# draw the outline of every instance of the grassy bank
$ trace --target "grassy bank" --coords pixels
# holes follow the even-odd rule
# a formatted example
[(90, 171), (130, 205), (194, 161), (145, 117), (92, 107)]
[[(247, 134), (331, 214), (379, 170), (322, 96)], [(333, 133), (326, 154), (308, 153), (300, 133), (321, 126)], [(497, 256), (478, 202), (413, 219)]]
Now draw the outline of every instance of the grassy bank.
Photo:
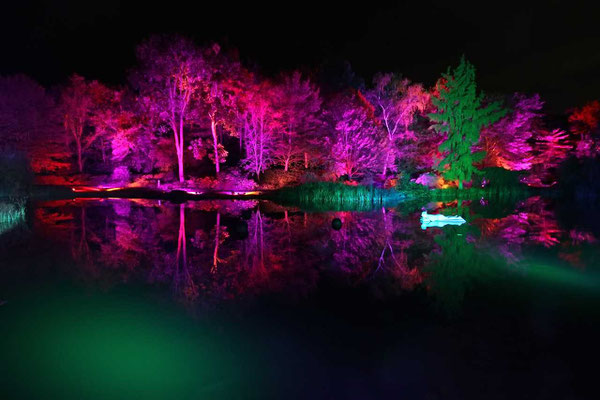
[(369, 210), (382, 205), (394, 206), (400, 202), (416, 202), (466, 200), (477, 200), (483, 198), (489, 200), (501, 202), (524, 198), (540, 193), (541, 189), (531, 188), (522, 184), (481, 188), (481, 187), (462, 189), (453, 188), (441, 189), (429, 189), (424, 186), (412, 183), (406, 186), (393, 189), (383, 189), (370, 186), (352, 186), (341, 183), (331, 182), (315, 182), (293, 187), (284, 188), (274, 193), (273, 200), (283, 203), (296, 205), (305, 209), (318, 210)]
[(320, 210), (369, 210), (380, 205), (391, 204), (402, 200), (407, 196), (398, 190), (376, 188), (372, 186), (353, 186), (335, 182), (313, 182), (293, 187), (284, 188), (273, 194), (273, 199), (282, 203), (298, 205), (305, 209)]

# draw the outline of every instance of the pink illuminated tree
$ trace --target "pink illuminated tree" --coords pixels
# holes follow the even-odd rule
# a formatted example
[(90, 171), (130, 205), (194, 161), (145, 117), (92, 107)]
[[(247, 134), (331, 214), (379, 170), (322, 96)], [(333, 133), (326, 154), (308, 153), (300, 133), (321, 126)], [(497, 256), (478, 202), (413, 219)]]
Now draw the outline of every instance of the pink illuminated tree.
[(399, 140), (415, 139), (414, 134), (408, 129), (416, 112), (425, 110), (429, 102), (429, 95), (422, 86), (417, 84), (411, 85), (409, 79), (402, 79), (400, 76), (390, 73), (376, 75), (373, 81), (373, 89), (367, 92), (367, 98), (375, 107), (376, 116), (380, 120), (385, 139), (382, 144), (385, 150), (382, 159), (382, 176), (386, 175), (389, 168), (395, 168), (396, 160), (400, 156)]
[(132, 77), (132, 83), (139, 92), (148, 109), (155, 117), (169, 126), (172, 131), (176, 151), (179, 181), (184, 182), (184, 152), (185, 130), (193, 120), (197, 118), (195, 105), (194, 103), (201, 88), (201, 74), (202, 62), (198, 50), (192, 42), (182, 37), (172, 37), (154, 36), (137, 47), (137, 57), (140, 65)]
[(209, 118), (212, 150), (208, 154), (215, 167), (216, 175), (220, 173), (220, 164), (224, 163), (228, 153), (219, 139), (218, 129), (219, 127), (236, 136), (237, 131), (233, 126), (233, 121), (237, 105), (237, 96), (243, 83), (242, 79), (243, 71), (240, 64), (232, 55), (224, 53), (218, 44), (214, 44), (202, 50), (202, 64), (199, 71), (200, 83), (198, 95), (201, 112)]
[(133, 110), (125, 106), (124, 98), (127, 94), (126, 89), (112, 89), (105, 87), (102, 90), (101, 99), (97, 100), (94, 109), (90, 117), (90, 124), (99, 135), (102, 158), (104, 163), (108, 162), (110, 149), (110, 160), (116, 163), (122, 163), (127, 156), (132, 153), (138, 145), (138, 136), (141, 125), (140, 119)]
[(374, 171), (380, 163), (381, 150), (380, 146), (381, 142), (378, 132), (377, 125), (369, 109), (356, 93), (352, 95), (340, 97), (333, 109), (333, 118), (335, 122), (335, 128), (331, 140), (331, 158), (333, 162), (333, 169), (337, 176), (346, 176), (351, 180), (356, 177), (363, 175), (367, 172)]
[(544, 105), (538, 94), (529, 97), (516, 93), (513, 97), (513, 104), (512, 111), (497, 122), (483, 129), (481, 133), (480, 144), (481, 150), (485, 151), (485, 157), (482, 164), (485, 167), (492, 166), (517, 171), (530, 170), (533, 160), (531, 139), (541, 127), (541, 110)]
[(231, 98), (233, 102), (228, 104), (229, 117), (224, 120), (226, 130), (233, 136), (239, 138), (239, 148), (240, 154), (243, 158), (244, 152), (244, 147), (246, 139), (246, 134), (249, 130), (249, 121), (248, 104), (253, 91), (257, 86), (258, 79), (254, 73), (240, 66), (236, 71), (235, 77), (229, 80), (228, 88), (231, 92)]
[(386, 176), (388, 168), (395, 165), (397, 154), (396, 140), (404, 127), (404, 123), (402, 113), (401, 100), (402, 94), (409, 82), (392, 73), (378, 74), (374, 77), (372, 89), (366, 93), (366, 97), (375, 107), (375, 114), (381, 122), (381, 127), (384, 132), (384, 140), (382, 144), (385, 149), (383, 153), (383, 158), (382, 175)]
[(63, 122), (65, 130), (68, 136), (74, 141), (77, 160), (78, 171), (83, 173), (84, 159), (84, 152), (90, 148), (95, 142), (100, 137), (106, 132), (101, 129), (95, 129), (92, 122), (99, 110), (101, 110), (110, 99), (111, 91), (107, 87), (96, 81), (87, 81), (82, 77), (74, 74), (70, 79), (69, 84), (62, 89), (60, 102), (60, 106), (63, 116)]
[(534, 138), (533, 151), (533, 156), (530, 176), (527, 177), (526, 183), (532, 186), (550, 186), (556, 184), (555, 170), (559, 165), (567, 156), (572, 147), (568, 140), (568, 134), (564, 130), (558, 129), (549, 129), (543, 128), (536, 131)]
[(243, 124), (245, 128), (244, 136), (245, 146), (245, 156), (242, 161), (244, 169), (254, 174), (258, 177), (273, 163), (276, 135), (282, 128), (281, 121), (281, 115), (277, 110), (274, 103), (275, 95), (275, 88), (268, 80), (254, 84), (241, 101), (245, 112), (244, 114), (245, 120)]
[(309, 79), (304, 79), (299, 71), (294, 72), (283, 76), (281, 82), (276, 88), (276, 106), (281, 114), (281, 122), (282, 128), (277, 137), (274, 153), (274, 158), (276, 163), (284, 166), (284, 171), (288, 171), (291, 164), (299, 161), (304, 157), (304, 166), (308, 169), (308, 159), (311, 145), (314, 141), (314, 134), (319, 125), (318, 113), (322, 102), (319, 95), (319, 90)]

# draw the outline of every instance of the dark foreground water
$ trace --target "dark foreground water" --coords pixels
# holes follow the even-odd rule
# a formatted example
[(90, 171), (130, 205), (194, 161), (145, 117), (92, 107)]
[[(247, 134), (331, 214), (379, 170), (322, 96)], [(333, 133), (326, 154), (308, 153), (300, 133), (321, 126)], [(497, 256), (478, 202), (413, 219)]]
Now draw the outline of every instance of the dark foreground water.
[[(597, 398), (600, 326), (600, 221), (595, 221), (581, 207), (537, 197), (505, 204), (481, 201), (413, 205), (362, 212), (307, 212), (258, 201), (189, 202), (181, 205), (150, 200), (92, 199), (32, 203), (22, 223), (0, 226), (0, 398), (65, 399), (215, 399), (219, 398), (402, 399), (579, 399)], [(419, 221), (422, 206), (434, 213), (461, 214), (468, 221), (465, 225), (423, 229)]]

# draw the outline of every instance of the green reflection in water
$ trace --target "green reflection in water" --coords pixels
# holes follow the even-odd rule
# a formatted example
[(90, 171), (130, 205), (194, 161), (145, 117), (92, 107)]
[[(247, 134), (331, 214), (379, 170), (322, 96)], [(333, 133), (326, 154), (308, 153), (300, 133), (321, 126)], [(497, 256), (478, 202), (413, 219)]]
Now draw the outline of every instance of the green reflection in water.
[(523, 263), (527, 275), (530, 279), (563, 286), (569, 286), (575, 289), (591, 290), (595, 292), (600, 289), (600, 275), (590, 271), (582, 271), (568, 267), (561, 266), (549, 261), (539, 260), (531, 260)]
[(594, 296), (600, 294), (600, 274), (594, 270), (578, 270), (571, 266), (563, 265), (555, 259), (541, 257), (535, 254), (529, 254), (517, 263), (508, 263), (504, 257), (495, 250), (485, 247), (478, 247), (473, 239), (478, 233), (476, 227), (463, 225), (459, 227), (448, 226), (434, 239), (439, 247), (439, 251), (431, 255), (425, 268), (428, 284), (437, 304), (448, 314), (455, 314), (461, 311), (466, 296), (472, 288), (477, 288), (489, 295), (494, 291), (496, 297), (511, 301), (508, 297), (524, 296), (535, 287), (543, 287), (554, 290), (571, 292), (577, 295), (587, 294)]
[(439, 247), (440, 251), (431, 255), (430, 261), (426, 267), (428, 279), (432, 294), (445, 311), (452, 313), (459, 311), (462, 305), (466, 292), (473, 284), (488, 281), (494, 278), (498, 270), (498, 260), (487, 253), (479, 251), (467, 238), (472, 234), (473, 228), (466, 225), (461, 226), (448, 226), (444, 228), (444, 233), (436, 236), (435, 240)]
[(0, 384), (12, 394), (8, 397), (82, 399), (142, 398), (146, 399), (229, 398), (240, 388), (239, 376), (226, 342), (204, 328), (170, 309), (158, 310), (140, 301), (120, 296), (71, 294), (67, 295), (55, 292), (25, 300), (12, 300), (0, 308), (0, 319), (4, 326), (9, 326), (7, 337), (3, 341), (3, 370)]

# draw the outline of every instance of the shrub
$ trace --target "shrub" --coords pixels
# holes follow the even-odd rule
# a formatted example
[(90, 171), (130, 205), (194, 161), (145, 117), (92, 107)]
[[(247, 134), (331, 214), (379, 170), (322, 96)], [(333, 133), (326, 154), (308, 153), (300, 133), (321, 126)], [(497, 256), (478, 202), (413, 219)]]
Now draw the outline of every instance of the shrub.
[(130, 181), (130, 174), (129, 170), (127, 166), (119, 166), (114, 169), (111, 176), (111, 182), (125, 183), (129, 183)]
[(268, 189), (279, 189), (284, 187), (296, 185), (300, 184), (301, 180), (301, 171), (295, 170), (285, 171), (281, 169), (272, 169), (265, 171), (261, 179), (261, 187)]

